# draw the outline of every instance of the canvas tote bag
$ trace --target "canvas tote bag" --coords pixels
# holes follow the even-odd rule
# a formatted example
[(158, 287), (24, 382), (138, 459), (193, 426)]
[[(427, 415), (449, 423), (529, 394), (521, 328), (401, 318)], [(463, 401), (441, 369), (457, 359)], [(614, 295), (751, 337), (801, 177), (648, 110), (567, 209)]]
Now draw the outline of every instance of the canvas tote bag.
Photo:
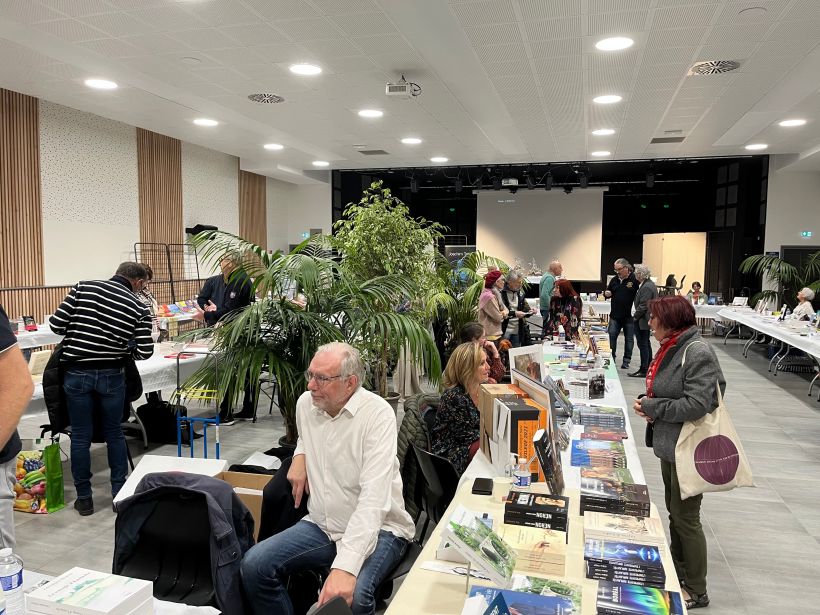
[[(707, 492), (728, 491), (737, 487), (754, 487), (754, 483), (750, 466), (724, 403), (719, 384), (716, 382), (718, 405), (714, 411), (697, 420), (684, 423), (677, 442), (675, 453), (676, 469), (682, 500)], [(685, 353), (692, 344), (706, 342), (698, 341), (688, 345), (684, 352), (681, 366), (685, 364)]]

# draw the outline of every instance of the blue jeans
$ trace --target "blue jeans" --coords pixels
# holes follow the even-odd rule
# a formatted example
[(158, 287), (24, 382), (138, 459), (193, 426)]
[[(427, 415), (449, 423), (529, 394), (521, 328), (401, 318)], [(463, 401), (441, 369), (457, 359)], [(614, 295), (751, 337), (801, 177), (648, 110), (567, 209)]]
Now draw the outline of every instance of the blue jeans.
[(613, 360), (614, 361), (616, 357), (618, 335), (623, 328), (625, 341), (623, 359), (623, 364), (627, 364), (631, 361), (634, 342), (634, 320), (632, 316), (623, 318), (616, 318), (610, 317), (608, 328), (608, 332), (610, 340), (610, 344)]
[[(316, 524), (302, 519), (294, 526), (259, 543), (248, 551), (243, 558), (241, 570), (244, 589), (253, 615), (293, 615), (293, 609), (286, 587), (288, 576), (299, 571), (328, 569), (336, 557), (336, 545)], [(375, 590), (399, 562), (405, 551), (407, 540), (381, 529), (374, 552), (367, 558), (358, 575), (351, 608), (355, 615), (373, 615), (375, 611)]]
[(647, 371), (652, 358), (650, 331), (649, 329), (644, 330), (639, 327), (635, 327), (635, 338), (640, 354), (640, 371)]
[(111, 484), (112, 496), (116, 496), (125, 481), (128, 468), (126, 444), (121, 425), (125, 407), (125, 379), (123, 369), (87, 369), (69, 368), (64, 372), (63, 385), (69, 417), (71, 422), (71, 467), (78, 498), (92, 497), (90, 448), (93, 435), (93, 416), (95, 410), (99, 412), (102, 420), (103, 435), (107, 445), (108, 461), (111, 472)]

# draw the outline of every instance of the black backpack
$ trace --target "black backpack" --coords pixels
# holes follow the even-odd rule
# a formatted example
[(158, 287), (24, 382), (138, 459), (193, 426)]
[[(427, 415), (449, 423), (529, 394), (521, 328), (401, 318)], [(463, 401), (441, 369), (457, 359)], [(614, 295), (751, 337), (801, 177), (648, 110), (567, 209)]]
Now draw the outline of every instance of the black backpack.
[[(174, 404), (151, 397), (147, 403), (140, 406), (136, 409), (136, 413), (145, 428), (148, 440), (155, 443), (172, 444), (177, 442), (177, 416), (187, 416), (187, 409), (182, 405)], [(189, 444), (188, 429), (182, 428), (183, 443)]]

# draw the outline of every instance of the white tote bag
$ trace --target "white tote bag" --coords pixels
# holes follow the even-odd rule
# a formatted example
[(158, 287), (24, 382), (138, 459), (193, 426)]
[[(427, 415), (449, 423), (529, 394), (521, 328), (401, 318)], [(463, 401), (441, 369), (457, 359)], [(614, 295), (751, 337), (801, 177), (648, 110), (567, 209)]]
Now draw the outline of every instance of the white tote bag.
[[(742, 446), (724, 403), (719, 384), (716, 382), (718, 405), (714, 411), (697, 420), (685, 422), (678, 438), (675, 453), (676, 469), (682, 500), (707, 492), (728, 491), (737, 487), (754, 487), (751, 469)], [(685, 351), (682, 366), (685, 361)]]

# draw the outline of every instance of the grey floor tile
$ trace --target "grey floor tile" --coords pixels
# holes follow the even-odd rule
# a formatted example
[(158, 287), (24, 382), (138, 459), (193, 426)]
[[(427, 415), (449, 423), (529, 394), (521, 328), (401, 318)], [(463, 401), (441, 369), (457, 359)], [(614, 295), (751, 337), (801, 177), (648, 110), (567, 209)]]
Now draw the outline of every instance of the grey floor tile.
[(816, 575), (802, 574), (797, 571), (782, 575), (775, 574), (767, 567), (754, 568), (754, 563), (749, 561), (748, 565), (732, 567), (732, 572), (743, 595), (744, 601), (750, 614), (757, 615), (777, 613), (817, 613), (820, 602), (820, 588), (818, 587)]

